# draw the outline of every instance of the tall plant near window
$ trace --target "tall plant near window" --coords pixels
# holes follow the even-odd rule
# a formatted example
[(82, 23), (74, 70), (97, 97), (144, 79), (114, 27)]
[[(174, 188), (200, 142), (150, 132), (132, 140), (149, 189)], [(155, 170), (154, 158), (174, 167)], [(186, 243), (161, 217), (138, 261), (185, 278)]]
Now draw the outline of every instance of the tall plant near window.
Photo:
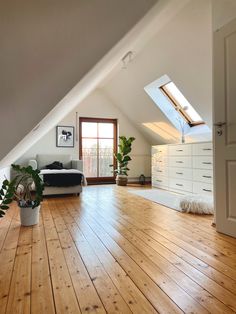
[(117, 161), (117, 167), (114, 171), (116, 175), (116, 181), (117, 185), (127, 185), (127, 180), (128, 172), (130, 169), (128, 167), (128, 163), (132, 160), (129, 154), (131, 153), (132, 148), (132, 144), (135, 139), (134, 137), (130, 137), (128, 138), (124, 136), (120, 136), (119, 138), (118, 153), (114, 154), (115, 158)]

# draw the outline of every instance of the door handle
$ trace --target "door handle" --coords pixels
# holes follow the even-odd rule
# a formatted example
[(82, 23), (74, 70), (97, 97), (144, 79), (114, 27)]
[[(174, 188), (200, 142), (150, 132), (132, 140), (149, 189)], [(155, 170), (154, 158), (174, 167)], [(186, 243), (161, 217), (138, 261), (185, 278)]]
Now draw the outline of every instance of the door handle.
[(216, 122), (218, 123), (214, 123), (214, 126), (218, 127), (222, 127), (222, 126), (226, 125), (226, 122)]
[(222, 127), (226, 125), (226, 122), (216, 122), (218, 123), (214, 123), (214, 126), (218, 129), (216, 131), (218, 136), (222, 136), (223, 132), (223, 131)]

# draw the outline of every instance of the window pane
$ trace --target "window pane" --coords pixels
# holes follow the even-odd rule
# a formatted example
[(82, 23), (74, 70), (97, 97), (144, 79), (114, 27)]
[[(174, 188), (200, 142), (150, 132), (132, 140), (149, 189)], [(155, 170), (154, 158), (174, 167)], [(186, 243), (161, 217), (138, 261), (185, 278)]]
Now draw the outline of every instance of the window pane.
[(113, 175), (113, 167), (108, 166), (112, 164), (113, 164), (113, 152), (114, 154), (113, 147), (113, 139), (100, 139), (99, 142), (99, 177), (112, 177)]
[(97, 123), (95, 122), (82, 122), (82, 137), (97, 137)]
[(113, 138), (114, 136), (114, 127), (113, 123), (99, 123), (98, 127), (99, 131), (98, 130), (99, 134), (99, 137), (102, 138)]
[(192, 122), (199, 122), (203, 120), (184, 96), (173, 82), (170, 82), (164, 86), (165, 88), (171, 96), (173, 96), (174, 99), (177, 100), (178, 104), (183, 108), (190, 118), (191, 118)]
[(188, 107), (189, 108), (185, 110), (188, 115), (190, 116), (193, 121), (194, 122), (198, 122), (202, 121), (202, 119), (199, 114), (195, 111), (193, 107), (191, 105)]
[(82, 139), (82, 147), (83, 165), (83, 169), (86, 177), (97, 177), (97, 140), (93, 139)]

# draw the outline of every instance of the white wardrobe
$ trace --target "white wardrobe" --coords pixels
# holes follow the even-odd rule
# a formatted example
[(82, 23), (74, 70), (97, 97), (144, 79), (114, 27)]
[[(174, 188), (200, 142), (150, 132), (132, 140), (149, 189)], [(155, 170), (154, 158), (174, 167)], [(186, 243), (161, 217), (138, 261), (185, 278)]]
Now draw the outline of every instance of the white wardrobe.
[(213, 194), (213, 151), (212, 142), (201, 142), (199, 143), (192, 143), (172, 145), (157, 145), (152, 147), (152, 184), (153, 186), (177, 192), (184, 193), (207, 194)]

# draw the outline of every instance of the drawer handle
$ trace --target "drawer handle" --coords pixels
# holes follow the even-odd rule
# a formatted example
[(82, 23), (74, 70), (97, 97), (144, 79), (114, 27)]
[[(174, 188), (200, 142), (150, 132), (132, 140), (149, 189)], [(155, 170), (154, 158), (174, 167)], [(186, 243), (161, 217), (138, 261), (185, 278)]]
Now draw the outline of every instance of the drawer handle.
[(202, 164), (212, 165), (211, 164), (213, 163), (209, 162), (202, 162)]
[(182, 175), (184, 174), (180, 172), (176, 172), (176, 174)]
[(212, 190), (207, 189), (203, 189), (203, 191), (210, 192), (212, 192)]
[(162, 180), (155, 180), (158, 182), (162, 182)]
[(203, 175), (202, 177), (207, 178), (212, 178), (212, 176)]
[(161, 173), (162, 171), (161, 170), (157, 170), (157, 172)]
[(183, 163), (183, 161), (176, 161), (176, 163)]
[(179, 152), (182, 152), (184, 150), (181, 149), (179, 149), (175, 151)]
[(183, 184), (178, 184), (178, 183), (175, 185), (179, 186), (183, 186)]
[(204, 148), (201, 150), (206, 151), (212, 151), (212, 149), (210, 148)]

